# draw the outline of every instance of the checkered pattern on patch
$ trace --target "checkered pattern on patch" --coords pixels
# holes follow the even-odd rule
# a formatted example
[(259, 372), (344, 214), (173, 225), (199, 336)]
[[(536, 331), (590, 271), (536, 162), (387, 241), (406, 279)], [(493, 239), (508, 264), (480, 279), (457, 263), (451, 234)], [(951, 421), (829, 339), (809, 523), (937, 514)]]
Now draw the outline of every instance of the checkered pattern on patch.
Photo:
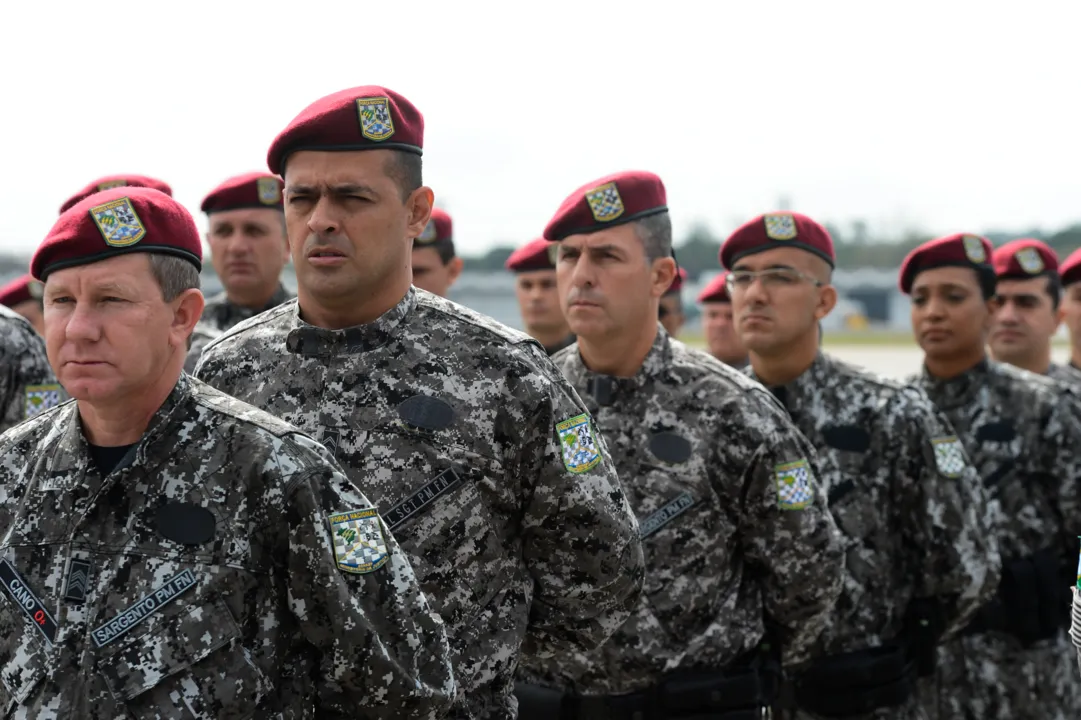
[(986, 251), (979, 237), (969, 235), (965, 235), (962, 240), (963, 245), (966, 255), (971, 262), (976, 263), (985, 263), (987, 259)]
[(341, 563), (354, 563), (358, 565), (373, 564), (387, 555), (387, 549), (385, 540), (378, 528), (370, 523), (353, 521), (343, 525), (356, 532), (356, 536), (351, 540), (336, 532), (334, 535), (335, 553)]
[(935, 438), (932, 442), (934, 449), (936, 464), (940, 472), (944, 475), (952, 477), (959, 476), (963, 471), (967, 463), (960, 441), (956, 437)]
[(779, 505), (784, 509), (803, 509), (811, 503), (814, 497), (814, 493), (811, 483), (811, 473), (806, 461), (798, 461), (778, 466), (776, 467), (776, 475), (778, 498)]
[(586, 193), (586, 199), (596, 220), (601, 221), (613, 219), (621, 215), (624, 211), (624, 206), (617, 187), (614, 183), (609, 183)]
[(61, 392), (59, 386), (36, 387), (32, 386), (27, 388), (25, 400), (25, 417), (28, 419), (42, 412), (60, 404), (62, 400)]
[(794, 218), (790, 215), (784, 214), (776, 215), (765, 215), (764, 220), (766, 233), (769, 238), (777, 240), (787, 240), (794, 239), (797, 235), (797, 230)]
[(362, 130), (365, 134), (377, 138), (388, 136), (394, 132), (390, 111), (385, 99), (380, 99), (379, 102), (368, 102), (360, 101), (360, 115)]

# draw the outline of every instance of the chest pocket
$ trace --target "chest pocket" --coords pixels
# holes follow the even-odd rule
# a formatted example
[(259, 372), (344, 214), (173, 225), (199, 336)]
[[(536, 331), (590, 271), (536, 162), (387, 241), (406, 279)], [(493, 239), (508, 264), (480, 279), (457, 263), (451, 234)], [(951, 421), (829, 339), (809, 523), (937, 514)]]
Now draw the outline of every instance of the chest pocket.
[(6, 717), (12, 706), (25, 702), (32, 694), (44, 677), (46, 669), (46, 645), (41, 633), (35, 628), (5, 590), (0, 590), (0, 715)]
[[(713, 493), (681, 482), (669, 470), (643, 463), (639, 467), (634, 495), (638, 496), (636, 511), (647, 567), (643, 593), (659, 624), (677, 641), (688, 641), (703, 632), (716, 617), (725, 601), (723, 568), (726, 563), (726, 541), (730, 534)], [(647, 487), (650, 493), (645, 498), (643, 491)]]
[[(519, 551), (511, 546), (505, 524), (498, 523), (493, 507), (498, 507), (500, 490), (513, 494), (510, 490), (502, 487), (503, 469), (497, 462), (456, 447), (444, 446), (435, 450), (431, 466), (437, 470), (424, 480), (408, 482), (413, 492), (392, 506), (379, 508), (388, 528), (407, 551), (421, 585), (448, 626), (458, 629), (474, 620), (497, 596), (513, 577)], [(519, 516), (509, 508), (501, 515), (508, 521)], [(400, 445), (400, 439), (389, 439), (393, 443)]]
[(240, 631), (223, 599), (217, 598), (207, 603), (188, 606), (152, 631), (130, 640), (100, 658), (97, 667), (117, 705), (125, 708), (129, 716), (141, 720), (238, 720), (257, 717), (257, 705), (270, 689), (267, 680), (252, 661), (247, 650), (239, 643)]

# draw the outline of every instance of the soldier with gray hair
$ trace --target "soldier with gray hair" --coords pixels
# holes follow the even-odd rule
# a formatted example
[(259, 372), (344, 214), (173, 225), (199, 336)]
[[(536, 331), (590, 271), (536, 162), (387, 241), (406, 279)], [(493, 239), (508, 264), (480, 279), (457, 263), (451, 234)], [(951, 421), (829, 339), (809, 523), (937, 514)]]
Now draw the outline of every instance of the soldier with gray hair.
[[(638, 171), (615, 174), (589, 183), (568, 196), (544, 232), (546, 239), (560, 243), (556, 269), (561, 305), (578, 341), (552, 358), (584, 399), (600, 433), (612, 447), (620, 476), (638, 518), (648, 565), (643, 596), (630, 620), (599, 650), (588, 653), (567, 651), (551, 657), (524, 656), (519, 691), (522, 719), (661, 718), (759, 718), (773, 704), (781, 662), (802, 660), (821, 631), (841, 588), (842, 546), (818, 483), (815, 453), (766, 389), (721, 362), (670, 337), (658, 321), (658, 303), (676, 273), (664, 186), (655, 174)], [(578, 437), (590, 437), (595, 427), (583, 425)]]
[(204, 306), (198, 286), (202, 247), (194, 222), (183, 206), (155, 189), (121, 187), (89, 196), (63, 213), (33, 257), (30, 271), (45, 284), (45, 334), (49, 360), (74, 400), (44, 412), (0, 437), (0, 706), (7, 717), (84, 719), (125, 717), (188, 718), (442, 718), (455, 693), (443, 623), (431, 610), (406, 559), (369, 501), (351, 484), (324, 448), (294, 428), (184, 375), (185, 343)]

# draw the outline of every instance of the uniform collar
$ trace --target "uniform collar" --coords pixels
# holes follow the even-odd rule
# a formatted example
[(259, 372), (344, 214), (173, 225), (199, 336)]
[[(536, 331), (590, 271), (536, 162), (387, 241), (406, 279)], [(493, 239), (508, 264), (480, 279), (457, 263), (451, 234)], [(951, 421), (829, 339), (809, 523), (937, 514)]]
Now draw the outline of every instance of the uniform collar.
[(579, 351), (574, 353), (566, 373), (567, 377), (576, 388), (584, 388), (600, 406), (611, 405), (618, 396), (632, 393), (642, 388), (649, 382), (665, 375), (669, 365), (671, 353), (670, 337), (658, 322), (656, 337), (642, 364), (634, 376), (625, 378), (596, 373), (586, 367)]
[(227, 295), (224, 291), (213, 298), (207, 304), (213, 303), (212, 310), (215, 319), (220, 326), (230, 326), (255, 315), (271, 309), (291, 299), (292, 295), (280, 282), (278, 287), (264, 307), (257, 309), (240, 306), (228, 299)]
[(985, 357), (971, 368), (952, 378), (946, 379), (938, 378), (930, 374), (925, 364), (919, 377), (919, 384), (933, 400), (935, 404), (945, 409), (956, 407), (969, 403), (980, 389), (986, 386), (989, 377), (994, 370), (994, 364), (989, 358)]
[[(812, 363), (804, 372), (788, 383), (777, 386), (768, 386), (769, 390), (788, 411), (793, 414), (806, 404), (806, 400), (814, 395), (822, 388), (827, 386), (832, 374), (831, 364), (828, 357), (819, 350)], [(761, 382), (754, 371), (752, 366), (748, 365), (746, 372), (754, 380)]]
[(390, 343), (397, 335), (396, 331), (417, 305), (417, 291), (412, 285), (400, 302), (371, 323), (338, 330), (333, 330), (317, 327), (302, 320), (299, 315), (299, 303), (294, 304), (293, 313), (294, 327), (286, 336), (286, 346), (289, 351), (297, 355), (313, 357), (330, 357), (342, 354), (357, 354), (370, 351)]

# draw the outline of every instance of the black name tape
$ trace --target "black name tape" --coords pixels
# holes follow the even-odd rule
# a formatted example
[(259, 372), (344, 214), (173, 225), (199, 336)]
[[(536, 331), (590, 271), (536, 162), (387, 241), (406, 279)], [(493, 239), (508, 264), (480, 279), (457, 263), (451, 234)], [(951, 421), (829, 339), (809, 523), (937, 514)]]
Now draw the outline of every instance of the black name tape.
[(92, 639), (99, 649), (118, 639), (196, 584), (196, 578), (192, 570), (184, 570), (121, 612), (116, 616), (91, 632)]
[(55, 642), (57, 631), (57, 623), (36, 595), (30, 590), (25, 581), (8, 560), (1, 560), (0, 565), (0, 581), (10, 597), (21, 609), (34, 626), (38, 629), (50, 646)]
[(462, 478), (454, 469), (450, 468), (441, 473), (412, 496), (382, 515), (389, 529), (392, 533), (400, 525), (418, 513), (437, 499), (462, 484)]
[(696, 502), (689, 493), (683, 493), (641, 521), (639, 526), (641, 539), (651, 535), (693, 506)]

